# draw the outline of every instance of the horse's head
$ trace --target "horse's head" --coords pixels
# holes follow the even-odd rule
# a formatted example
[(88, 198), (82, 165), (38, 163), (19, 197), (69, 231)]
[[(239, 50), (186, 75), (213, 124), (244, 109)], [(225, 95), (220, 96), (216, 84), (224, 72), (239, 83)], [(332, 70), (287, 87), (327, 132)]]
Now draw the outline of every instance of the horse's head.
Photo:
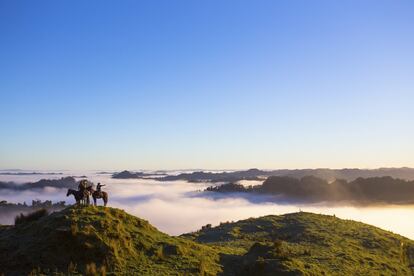
[(72, 194), (72, 190), (70, 189), (68, 189), (66, 197), (67, 196), (68, 196)]

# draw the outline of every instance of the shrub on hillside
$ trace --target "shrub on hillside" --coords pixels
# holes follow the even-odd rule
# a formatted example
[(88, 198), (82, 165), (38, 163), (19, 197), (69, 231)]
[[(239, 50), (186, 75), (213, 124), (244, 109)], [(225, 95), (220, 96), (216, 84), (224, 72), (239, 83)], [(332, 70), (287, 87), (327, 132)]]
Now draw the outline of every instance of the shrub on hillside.
[(19, 215), (15, 217), (15, 225), (18, 225), (23, 223), (35, 221), (43, 217), (48, 215), (48, 211), (47, 210), (43, 208), (33, 212), (26, 215), (25, 215), (22, 213)]

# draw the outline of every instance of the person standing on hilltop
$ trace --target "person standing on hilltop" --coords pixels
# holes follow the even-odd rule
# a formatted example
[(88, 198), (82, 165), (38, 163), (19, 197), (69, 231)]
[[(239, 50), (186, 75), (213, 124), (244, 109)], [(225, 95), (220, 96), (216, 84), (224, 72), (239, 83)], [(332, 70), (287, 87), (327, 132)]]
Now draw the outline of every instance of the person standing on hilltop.
[(104, 184), (98, 183), (97, 186), (97, 191), (99, 194), (100, 196), (101, 194), (101, 187), (106, 186)]

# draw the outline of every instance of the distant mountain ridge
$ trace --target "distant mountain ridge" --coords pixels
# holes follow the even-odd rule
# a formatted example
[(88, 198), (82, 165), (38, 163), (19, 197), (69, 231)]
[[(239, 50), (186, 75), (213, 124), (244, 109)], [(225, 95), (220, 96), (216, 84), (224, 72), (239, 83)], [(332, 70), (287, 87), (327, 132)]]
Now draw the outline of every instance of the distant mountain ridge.
[(190, 173), (183, 173), (176, 175), (171, 175), (152, 177), (155, 174), (149, 174), (142, 172), (135, 172), (125, 171), (118, 173), (114, 173), (112, 177), (115, 178), (125, 179), (144, 178), (162, 181), (168, 181), (185, 180), (191, 182), (234, 182), (242, 180), (264, 180), (264, 178), (271, 176), (286, 176), (296, 178), (302, 178), (306, 176), (313, 176), (324, 179), (328, 181), (333, 181), (337, 179), (343, 179), (348, 181), (352, 181), (360, 177), (364, 178), (389, 176), (395, 178), (409, 180), (414, 180), (414, 168), (390, 168), (368, 169), (333, 169), (321, 168), (319, 169), (291, 169), (269, 170), (252, 169), (232, 172), (212, 172), (198, 171)]
[(318, 203), (323, 202), (339, 204), (344, 203), (355, 205), (391, 204), (406, 205), (414, 204), (414, 181), (410, 181), (399, 179), (395, 179), (389, 176), (383, 177), (359, 178), (352, 181), (340, 180), (336, 180), (332, 182), (313, 176), (306, 176), (300, 179), (286, 176), (270, 176), (261, 185), (249, 186), (245, 186), (235, 183), (230, 183), (217, 186), (211, 186), (206, 189), (207, 192), (230, 193), (242, 193), (268, 195), (274, 196), (274, 201), (286, 201), (304, 203)]
[(20, 190), (41, 189), (46, 187), (61, 188), (77, 188), (77, 183), (75, 178), (73, 177), (63, 177), (59, 179), (42, 179), (36, 182), (33, 182), (21, 184), (17, 184), (13, 182), (0, 182), (0, 189)]
[(64, 173), (56, 173), (52, 172), (48, 173), (42, 172), (20, 172), (16, 170), (12, 171), (14, 172), (10, 171), (0, 171), (0, 175), (14, 175), (18, 176), (33, 175), (61, 175)]
[(395, 178), (409, 180), (414, 180), (414, 168), (402, 167), (404, 168), (390, 168), (368, 169), (347, 168), (341, 169), (329, 169), (325, 168), (315, 169), (282, 170), (276, 170), (271, 172), (271, 176), (288, 176), (296, 178), (301, 178), (307, 176), (314, 176), (330, 181), (337, 179), (343, 179), (348, 181), (352, 181), (358, 178), (365, 178), (380, 177), (389, 176)]
[(125, 170), (121, 172), (117, 172), (112, 174), (112, 178), (117, 179), (143, 179), (141, 178), (153, 179), (153, 176), (164, 176), (167, 174), (160, 172), (151, 173), (137, 172), (133, 172)]

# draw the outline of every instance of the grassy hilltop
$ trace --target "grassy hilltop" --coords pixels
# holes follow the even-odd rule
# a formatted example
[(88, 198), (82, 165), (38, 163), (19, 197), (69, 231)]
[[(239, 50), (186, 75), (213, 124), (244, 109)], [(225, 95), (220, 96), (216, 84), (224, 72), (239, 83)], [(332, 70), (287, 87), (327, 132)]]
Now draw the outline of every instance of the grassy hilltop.
[(229, 223), (223, 223), (216, 227), (205, 227), (200, 231), (175, 237), (162, 233), (146, 221), (130, 215), (119, 209), (89, 206), (80, 208), (71, 207), (31, 222), (20, 223), (16, 226), (0, 226), (0, 272), (6, 275), (50, 274), (74, 275), (78, 274), (163, 275), (333, 275), (412, 275), (414, 267), (414, 242), (398, 235), (361, 223), (339, 219), (335, 217), (302, 212), (280, 216), (268, 216)]
[(218, 262), (218, 252), (210, 247), (179, 237), (172, 237), (159, 231), (146, 221), (130, 215), (120, 209), (88, 206), (79, 208), (71, 207), (64, 210), (50, 215), (33, 222), (22, 223), (14, 227), (4, 227), (0, 232), (0, 272), (19, 275), (30, 272), (35, 268), (40, 268), (40, 272), (51, 274), (56, 271), (75, 274), (89, 272), (102, 274), (102, 272), (130, 275), (182, 275), (186, 273), (196, 275), (203, 271), (210, 274), (216, 274), (220, 269)]
[(210, 228), (206, 227), (199, 232), (184, 235), (197, 242), (221, 247), (223, 252), (234, 252), (234, 255), (226, 255), (224, 269), (227, 275), (274, 275), (276, 270), (281, 275), (306, 275), (411, 275), (414, 271), (414, 242), (406, 238), (363, 223), (348, 220), (344, 220), (331, 216), (302, 212), (278, 216), (268, 216), (244, 220), (233, 223), (222, 223), (219, 227)]

